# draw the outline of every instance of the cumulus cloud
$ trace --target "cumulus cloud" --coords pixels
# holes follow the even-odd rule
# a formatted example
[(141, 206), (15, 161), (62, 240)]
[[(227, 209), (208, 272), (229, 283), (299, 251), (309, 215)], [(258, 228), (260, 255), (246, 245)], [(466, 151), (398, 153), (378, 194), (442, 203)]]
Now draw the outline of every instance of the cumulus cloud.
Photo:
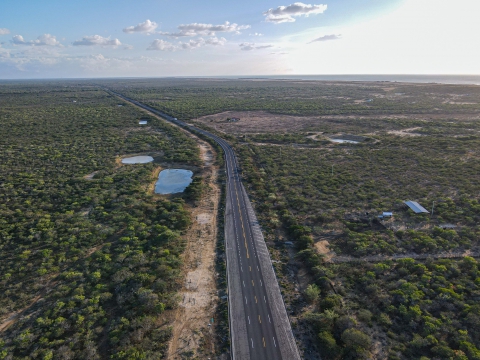
[(258, 33), (256, 32), (252, 34), (248, 34), (251, 36), (263, 36), (263, 34), (262, 33)]
[(201, 47), (206, 45), (221, 46), (225, 45), (226, 41), (226, 39), (222, 37), (222, 38), (213, 37), (205, 40), (206, 39), (201, 38), (193, 40), (189, 40), (189, 42), (185, 43), (180, 43), (181, 47), (184, 49), (192, 49)]
[(10, 30), (6, 28), (0, 28), (0, 35), (5, 35), (10, 34)]
[(273, 47), (273, 45), (257, 45), (254, 43), (243, 43), (239, 44), (241, 50), (244, 51), (248, 51), (264, 49)]
[(156, 22), (153, 22), (147, 19), (145, 22), (140, 23), (135, 26), (130, 26), (126, 28), (123, 29), (123, 32), (128, 33), (144, 33), (149, 34), (154, 33), (158, 25)]
[(295, 22), (295, 17), (304, 16), (308, 16), (311, 14), (321, 14), (327, 10), (327, 5), (322, 4), (316, 5), (306, 4), (299, 2), (297, 2), (287, 6), (280, 6), (275, 9), (272, 8), (262, 14), (266, 16), (266, 22), (279, 23), (291, 22)]
[(219, 38), (215, 37), (210, 38), (204, 39), (205, 38), (192, 39), (187, 42), (181, 42), (177, 45), (170, 42), (158, 39), (154, 40), (150, 46), (146, 49), (149, 50), (172, 51), (183, 49), (187, 50), (199, 48), (207, 45), (218, 46), (223, 46), (227, 41), (224, 37)]
[(183, 24), (178, 27), (178, 32), (171, 33), (165, 32), (160, 33), (163, 35), (174, 37), (191, 37), (199, 35), (206, 36), (214, 36), (218, 32), (231, 32), (239, 34), (241, 29), (242, 30), (250, 28), (250, 25), (239, 25), (235, 23), (232, 24), (228, 21), (223, 24), (217, 25), (199, 23)]
[(37, 39), (29, 41), (25, 41), (25, 40), (22, 35), (17, 35), (13, 36), (11, 42), (15, 45), (22, 45), (43, 46), (62, 46), (60, 42), (55, 38), (57, 37), (50, 34), (44, 34), (39, 36), (38, 35)]
[(310, 44), (314, 42), (322, 42), (326, 41), (335, 40), (341, 39), (341, 34), (338, 35), (334, 34), (329, 34), (331, 35), (327, 35), (321, 36), (309, 42), (308, 44)]
[(210, 38), (205, 41), (206, 45), (223, 46), (228, 41), (223, 37), (219, 38), (215, 37), (211, 37), (213, 38)]
[(25, 40), (24, 40), (23, 36), (19, 35), (14, 35), (11, 41), (14, 45), (22, 45), (26, 44)]
[(159, 39), (155, 39), (150, 45), (147, 49), (148, 50), (168, 51), (173, 51), (177, 49), (177, 46), (176, 46), (170, 42)]
[(118, 46), (122, 45), (120, 41), (117, 39), (112, 39), (103, 37), (99, 35), (94, 35), (92, 36), (86, 36), (81, 39), (74, 42), (73, 43), (74, 46)]

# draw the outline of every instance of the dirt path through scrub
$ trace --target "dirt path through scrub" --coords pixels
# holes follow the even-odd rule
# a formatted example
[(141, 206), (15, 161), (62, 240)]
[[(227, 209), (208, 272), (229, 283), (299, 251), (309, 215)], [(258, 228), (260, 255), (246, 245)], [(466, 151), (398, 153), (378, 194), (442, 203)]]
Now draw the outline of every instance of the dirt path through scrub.
[[(204, 179), (205, 188), (202, 198), (196, 205), (189, 210), (193, 221), (185, 236), (187, 244), (183, 257), (184, 264), (183, 268), (184, 280), (182, 288), (179, 292), (180, 302), (177, 309), (171, 311), (172, 336), (166, 358), (171, 359), (199, 358), (204, 359), (213, 359), (215, 355), (215, 322), (211, 325), (210, 321), (214, 316), (218, 302), (217, 288), (215, 278), (215, 251), (217, 236), (217, 217), (221, 191), (217, 181), (219, 168), (213, 164), (217, 154), (212, 146), (186, 130), (179, 127), (185, 134), (196, 141), (200, 150), (203, 163), (203, 169), (201, 175)], [(144, 109), (138, 108), (163, 121), (166, 121), (161, 117)]]
[(217, 226), (216, 222), (220, 195), (220, 191), (217, 181), (218, 169), (212, 165), (214, 156), (213, 148), (207, 143), (201, 141), (199, 145), (204, 163), (203, 177), (207, 186), (203, 196), (197, 207), (192, 209), (193, 223), (186, 234), (187, 246), (184, 256), (184, 270), (185, 278), (182, 290), (179, 293), (181, 300), (179, 306), (175, 311), (173, 323), (173, 333), (168, 352), (167, 359), (200, 358), (204, 359), (213, 358), (215, 353), (214, 330), (210, 321), (214, 316), (218, 299), (215, 278), (215, 247), (217, 232)]

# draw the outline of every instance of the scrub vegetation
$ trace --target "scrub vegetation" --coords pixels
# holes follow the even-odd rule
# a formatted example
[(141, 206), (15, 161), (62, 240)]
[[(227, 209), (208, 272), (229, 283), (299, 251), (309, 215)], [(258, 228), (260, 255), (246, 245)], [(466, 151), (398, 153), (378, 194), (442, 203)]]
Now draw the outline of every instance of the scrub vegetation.
[[(480, 88), (476, 86), (425, 84), (223, 80), (172, 80), (157, 82), (140, 80), (129, 84), (118, 82), (110, 85), (159, 109), (216, 132), (232, 143), (241, 159), (242, 173), (262, 224), (294, 329), (305, 359), (351, 359), (480, 359), (478, 296), (480, 288), (477, 259), (465, 255), (477, 256), (480, 218)], [(406, 200), (416, 200), (430, 211), (434, 203), (434, 214), (415, 214), (402, 203)], [(363, 137), (359, 144), (333, 144), (329, 138), (346, 135)], [(384, 211), (394, 213), (392, 218), (378, 219)]]
[[(101, 80), (100, 84), (218, 134), (233, 144), (241, 162), (241, 171), (265, 235), (303, 359), (480, 359), (480, 312), (477, 305), (480, 288), (478, 264), (480, 229), (480, 88), (476, 86), (376, 82), (368, 83), (213, 79), (166, 79), (158, 80)], [(45, 84), (0, 86), (1, 150), (6, 160), (0, 164), (3, 201), (0, 205), (1, 255), (1, 278), (0, 311), (3, 321), (0, 358), (155, 358), (163, 355), (171, 332), (163, 312), (177, 305), (178, 278), (184, 244), (178, 236), (189, 224), (183, 201), (196, 201), (203, 188), (195, 180), (183, 198), (163, 199), (146, 192), (143, 185), (150, 181), (156, 162), (137, 166), (118, 166), (119, 155), (152, 155), (156, 161), (199, 164), (194, 143), (180, 131), (150, 117), (147, 127), (137, 128), (141, 113), (87, 83)], [(434, 214), (415, 214), (402, 203), (414, 199)], [(333, 144), (331, 137), (360, 137), (360, 144)], [(379, 219), (383, 211), (393, 212), (393, 218)]]
[[(148, 118), (148, 128), (139, 128), (138, 120), (146, 117), (143, 113), (94, 87), (72, 82), (55, 83), (14, 83), (0, 85), (0, 197), (0, 359), (95, 359), (99, 358), (132, 359), (161, 358), (166, 349), (171, 331), (165, 311), (176, 306), (184, 244), (181, 235), (191, 221), (181, 197), (163, 198), (153, 195), (146, 190), (157, 167), (154, 163), (122, 166), (118, 160), (121, 156), (138, 154), (151, 155), (158, 161), (200, 165), (198, 150), (195, 142), (178, 129), (154, 118)], [(188, 198), (197, 198), (200, 188), (198, 184), (189, 190)]]

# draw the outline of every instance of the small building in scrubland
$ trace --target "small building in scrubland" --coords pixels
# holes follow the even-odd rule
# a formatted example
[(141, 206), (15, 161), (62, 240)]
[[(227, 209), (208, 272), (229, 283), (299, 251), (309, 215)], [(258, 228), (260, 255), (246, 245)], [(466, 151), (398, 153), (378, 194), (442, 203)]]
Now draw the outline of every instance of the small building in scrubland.
[(393, 212), (383, 212), (382, 215), (377, 216), (381, 219), (385, 219), (392, 218), (393, 216)]
[(428, 213), (430, 212), (423, 207), (417, 202), (413, 201), (405, 201), (404, 203), (413, 211), (417, 214), (422, 213)]

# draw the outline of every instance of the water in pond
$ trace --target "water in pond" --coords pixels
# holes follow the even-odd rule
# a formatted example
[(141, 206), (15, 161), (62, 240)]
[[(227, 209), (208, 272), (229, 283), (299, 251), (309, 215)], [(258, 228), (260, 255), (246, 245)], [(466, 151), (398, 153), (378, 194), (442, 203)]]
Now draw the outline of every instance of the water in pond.
[(142, 164), (151, 162), (154, 160), (153, 157), (149, 156), (137, 156), (133, 157), (127, 158), (122, 159), (122, 163), (125, 164)]
[(157, 182), (155, 186), (155, 193), (160, 194), (170, 194), (183, 192), (186, 188), (192, 181), (193, 172), (188, 170), (180, 169), (168, 169), (160, 172)]
[(144, 125), (147, 124), (148, 121), (146, 120), (140, 120), (139, 123), (140, 125)]
[(337, 139), (329, 139), (333, 142), (340, 143), (350, 143), (357, 144), (360, 142), (351, 140)]

